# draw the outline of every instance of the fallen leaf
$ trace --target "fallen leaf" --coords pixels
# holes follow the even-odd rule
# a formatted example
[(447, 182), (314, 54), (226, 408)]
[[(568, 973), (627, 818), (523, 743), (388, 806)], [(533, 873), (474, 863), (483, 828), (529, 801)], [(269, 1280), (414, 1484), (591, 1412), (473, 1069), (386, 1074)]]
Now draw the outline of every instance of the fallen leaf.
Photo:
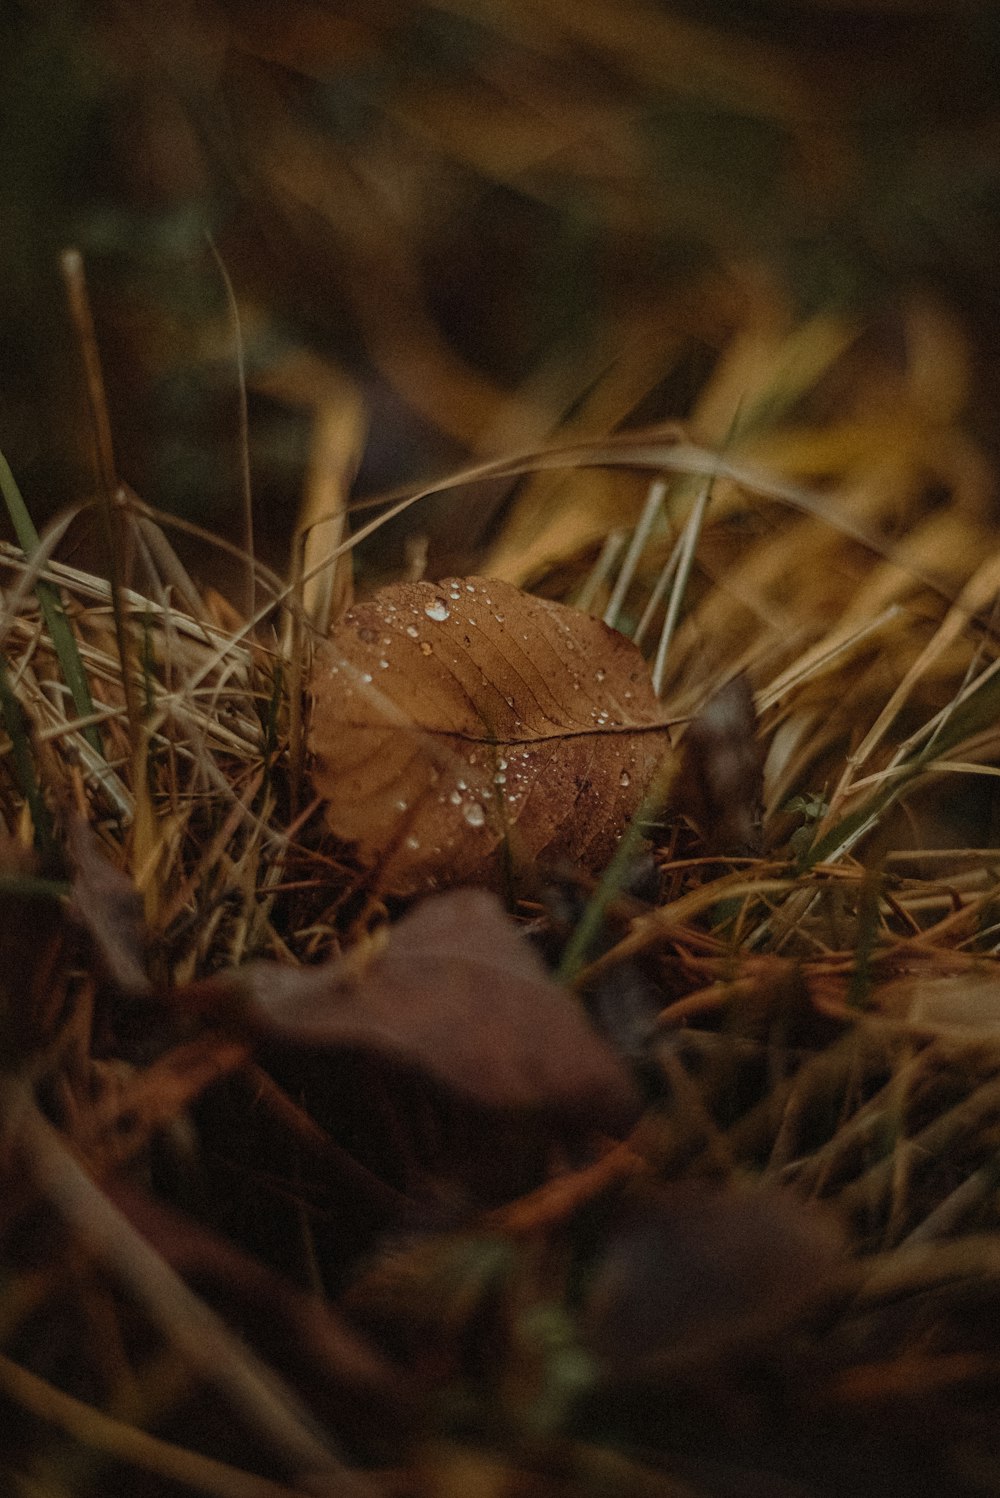
[(428, 899), (393, 927), (386, 946), (362, 975), (340, 963), (302, 970), (273, 963), (255, 963), (209, 979), (176, 996), (184, 1007), (234, 1014), (249, 1030), (301, 1047), (363, 1051), (430, 1075), (446, 1088), (488, 1109), (530, 1110), (583, 1118), (597, 1128), (614, 1128), (629, 1121), (638, 1109), (636, 1094), (626, 1069), (590, 1024), (575, 997), (547, 977), (543, 964), (492, 895), (481, 890), (460, 890)]
[(109, 977), (122, 991), (136, 996), (149, 993), (150, 985), (144, 966), (146, 939), (142, 900), (132, 881), (107, 858), (97, 835), (81, 817), (75, 817), (69, 822), (68, 847), (74, 870), (71, 911), (89, 933)]
[(394, 585), (350, 609), (319, 652), (311, 684), (313, 706), (310, 738), (315, 789), (327, 800), (327, 820), (335, 835), (357, 845), (363, 857), (379, 867), (380, 884), (388, 893), (409, 894), (452, 883), (489, 882), (506, 844), (517, 861), (568, 859), (594, 871), (603, 867), (637, 808), (655, 768), (670, 748), (663, 711), (639, 650), (620, 633), (575, 609), (526, 594), (504, 582), (472, 579)]
[(1000, 1028), (1000, 979), (994, 965), (987, 963), (970, 966), (962, 973), (936, 973), (928, 970), (879, 984), (873, 996), (878, 1012), (927, 1028), (972, 1030), (994, 1035)]
[(652, 1357), (709, 1358), (785, 1327), (824, 1294), (843, 1262), (845, 1240), (837, 1219), (817, 1206), (800, 1202), (790, 1192), (770, 1186), (719, 1188), (691, 1180), (638, 1192), (617, 1205), (605, 1250), (588, 1293), (584, 1314), (589, 1342), (609, 1364), (634, 1371), (637, 1361)]
[(763, 749), (756, 735), (756, 716), (752, 691), (746, 676), (736, 676), (712, 696), (690, 724), (684, 737), (680, 773), (672, 795), (675, 803), (694, 824), (712, 853), (741, 855), (757, 853), (760, 845), (760, 815), (763, 796)]

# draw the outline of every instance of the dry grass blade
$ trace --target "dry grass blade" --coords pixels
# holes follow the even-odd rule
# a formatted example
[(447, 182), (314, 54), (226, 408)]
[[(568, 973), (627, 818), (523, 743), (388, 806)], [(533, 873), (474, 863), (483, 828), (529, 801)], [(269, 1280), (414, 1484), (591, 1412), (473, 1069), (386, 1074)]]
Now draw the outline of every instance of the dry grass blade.
[[(902, 554), (890, 538), (860, 523), (844, 506), (832, 504), (807, 487), (783, 479), (779, 475), (733, 454), (726, 455), (689, 441), (680, 427), (671, 425), (645, 433), (633, 433), (600, 441), (542, 448), (513, 457), (480, 463), (398, 497), (388, 496), (377, 502), (389, 505), (383, 514), (359, 528), (350, 539), (331, 549), (306, 572), (305, 580), (331, 566), (345, 551), (359, 545), (383, 525), (427, 497), (489, 478), (504, 478), (553, 469), (617, 468), (662, 471), (712, 480), (728, 480), (739, 489), (773, 499), (829, 524), (834, 530), (866, 547), (875, 555), (891, 560)], [(948, 595), (940, 579), (908, 567), (907, 572), (929, 588)], [(730, 498), (727, 509), (736, 502)]]
[[(92, 719), (94, 712), (88, 677), (81, 661), (78, 648), (56, 590), (48, 580), (40, 578), (35, 583), (36, 595), (44, 616), (49, 637), (57, 654), (65, 682), (69, 688), (78, 713), (84, 719)], [(39, 537), (9, 465), (0, 453), (0, 486), (8, 512), (25, 556), (31, 560), (39, 551)], [(83, 731), (95, 753), (102, 754), (101, 736), (91, 722)]]
[[(228, 1494), (244, 1476), (115, 1424), (119, 1392), (154, 1377), (129, 1349), (135, 1307), (182, 1371), (190, 1368), (301, 1484), (454, 1493), (474, 1486), (713, 1493), (790, 1482), (814, 1497), (811, 1412), (823, 1411), (826, 1467), (838, 1477), (904, 1419), (938, 1439), (927, 1469), (950, 1494), (967, 1458), (985, 1470), (994, 1416), (999, 1033), (994, 987), (1000, 927), (990, 794), (998, 777), (996, 561), (959, 408), (934, 372), (948, 340), (913, 312), (904, 353), (876, 364), (864, 393), (842, 393), (870, 355), (842, 318), (789, 327), (761, 305), (718, 358), (688, 427), (620, 431), (669, 359), (657, 342), (587, 394), (558, 441), (543, 445), (547, 373), (508, 404), (482, 380), (453, 420), (457, 431), (518, 432), (525, 451), (402, 493), (348, 536), (347, 492), (365, 426), (359, 386), (260, 383), (315, 416), (304, 548), (291, 580), (254, 566), (258, 605), (242, 615), (197, 593), (150, 510), (125, 492), (115, 506), (134, 558), (136, 586), (114, 585), (54, 558), (55, 532), (34, 549), (0, 546), (4, 637), (0, 968), (28, 974), (11, 1007), (24, 1029), (25, 1073), (3, 1095), (13, 1233), (33, 1191), (101, 1285), (80, 1295), (99, 1378), (85, 1406), (66, 1402), (58, 1372), (16, 1338), (62, 1313), (63, 1266), (17, 1275), (0, 1377), (8, 1398), (105, 1453)], [(388, 586), (372, 538), (423, 496), (525, 477), (494, 552), (507, 576), (538, 580), (544, 599), (483, 577)], [(320, 624), (356, 568), (361, 596), (317, 651), (312, 749), (328, 809), (299, 807), (304, 680)], [(361, 1387), (404, 1405), (392, 1359), (413, 1378), (419, 1433), (369, 1411), (360, 1433), (343, 1410)], [(58, 595), (92, 696), (90, 714), (74, 702), (37, 584)], [(660, 706), (635, 643), (556, 601), (568, 596), (641, 639), (669, 638)], [(408, 915), (399, 902), (436, 884), (474, 879), (505, 887), (515, 919), (481, 891), (437, 895)], [(325, 1437), (329, 1428), (366, 1462), (393, 1464), (370, 1479), (356, 1477)], [(252, 1357), (207, 1304), (229, 1309), (267, 1350)], [(411, 566), (435, 565), (434, 518), (423, 514)], [(48, 821), (54, 865), (26, 861), (32, 832)], [(514, 922), (578, 988), (559, 992)], [(159, 1200), (132, 1195), (116, 1176), (124, 1168), (155, 1183)], [(567, 500), (521, 532), (523, 501)], [(378, 240), (359, 196), (350, 233)], [(605, 502), (628, 546), (593, 525)], [(101, 847), (75, 843), (74, 813), (93, 828)], [(420, 367), (394, 330), (382, 352)], [(76, 868), (74, 906), (56, 876)], [(322, 1310), (280, 1275), (328, 1298)], [(318, 171), (306, 195), (336, 192)], [(462, 375), (439, 357), (435, 379)]]

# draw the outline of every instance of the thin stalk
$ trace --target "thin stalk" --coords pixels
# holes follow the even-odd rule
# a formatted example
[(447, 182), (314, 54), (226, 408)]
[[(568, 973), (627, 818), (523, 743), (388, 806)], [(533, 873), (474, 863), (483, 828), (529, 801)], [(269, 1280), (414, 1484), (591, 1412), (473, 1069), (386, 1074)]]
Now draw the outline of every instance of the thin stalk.
[(108, 1459), (160, 1477), (173, 1487), (179, 1484), (213, 1498), (301, 1498), (302, 1489), (279, 1483), (168, 1442), (82, 1402), (0, 1353), (0, 1388), (13, 1406), (22, 1408), (84, 1446)]
[(668, 750), (656, 772), (636, 814), (623, 835), (598, 885), (565, 948), (557, 973), (558, 980), (568, 985), (573, 983), (588, 960), (593, 946), (600, 934), (607, 909), (626, 882), (634, 860), (647, 835), (647, 827), (662, 811), (679, 770), (680, 758), (673, 750)]
[(206, 230), (206, 238), (222, 280), (233, 330), (239, 397), (239, 424), (244, 541), (246, 557), (245, 600), (245, 616), (250, 619), (256, 611), (256, 585), (254, 527), (253, 514), (245, 351), (239, 308), (231, 278), (211, 233)]
[(309, 1475), (315, 1481), (326, 1480), (331, 1492), (356, 1497), (372, 1490), (362, 1477), (347, 1469), (296, 1393), (223, 1323), (222, 1319), (199, 1298), (94, 1183), (64, 1145), (56, 1130), (41, 1116), (23, 1082), (11, 1079), (0, 1085), (0, 1107), (9, 1146), (16, 1152), (18, 1163), (63, 1220), (78, 1242), (134, 1299), (196, 1377), (204, 1379), (294, 1473)]
[(92, 312), (80, 252), (74, 249), (66, 249), (61, 256), (61, 266), (71, 314), (84, 364), (85, 383), (93, 428), (95, 458), (98, 473), (100, 508), (105, 536), (113, 618), (120, 662), (130, 742), (134, 758), (138, 758), (141, 729), (140, 707), (131, 668), (132, 653), (123, 598), (122, 562), (125, 552), (125, 543), (117, 501), (119, 488), (116, 470), (110, 420)]
[(288, 685), (289, 701), (289, 788), (291, 815), (295, 816), (299, 808), (305, 768), (305, 738), (304, 709), (306, 640), (303, 578), (305, 563), (306, 537), (304, 533), (297, 537), (292, 549), (292, 590), (289, 613)]
[(589, 574), (580, 588), (575, 600), (575, 605), (581, 612), (590, 612), (600, 589), (610, 574), (625, 544), (626, 534), (622, 529), (613, 529), (606, 536), (599, 554)]
[[(41, 577), (34, 582), (34, 591), (66, 684), (70, 691), (78, 717), (86, 719), (94, 718), (95, 710), (88, 680), (70, 624), (55, 586)], [(40, 548), (40, 539), (10, 466), (0, 452), (0, 489), (20, 547), (30, 561)], [(88, 743), (97, 754), (103, 755), (102, 741), (95, 724), (91, 724), (82, 730)]]
[(652, 483), (645, 503), (635, 528), (620, 571), (603, 617), (605, 624), (615, 627), (629, 588), (666, 494), (666, 482), (658, 478)]
[(684, 544), (683, 535), (675, 544), (655, 583), (638, 625), (632, 637), (635, 644), (641, 647), (644, 637), (665, 593), (675, 574)]
[(677, 623), (714, 482), (714, 476), (709, 476), (698, 493), (683, 533), (674, 584), (669, 600), (653, 668), (653, 684), (656, 697), (660, 696), (667, 657)]
[(51, 823), (36, 775), (28, 726), (20, 703), (11, 685), (5, 660), (0, 654), (0, 715), (10, 739), (15, 778), (28, 806), (38, 844), (50, 849), (53, 843)]
[(980, 685), (961, 700), (949, 705), (949, 716), (938, 724), (928, 743), (909, 761), (893, 766), (893, 777), (858, 807), (845, 815), (810, 848), (799, 863), (803, 871), (821, 863), (835, 862), (853, 847), (876, 825), (886, 810), (900, 798), (919, 775), (933, 770), (935, 761), (974, 734), (995, 723), (1000, 712), (1000, 679), (995, 670), (996, 663), (983, 676)]

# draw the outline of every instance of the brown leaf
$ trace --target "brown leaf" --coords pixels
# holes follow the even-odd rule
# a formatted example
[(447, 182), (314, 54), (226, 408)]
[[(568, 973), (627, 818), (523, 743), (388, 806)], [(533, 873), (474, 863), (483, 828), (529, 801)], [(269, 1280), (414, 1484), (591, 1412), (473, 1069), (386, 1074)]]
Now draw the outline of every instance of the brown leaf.
[(904, 976), (878, 985), (873, 997), (879, 1012), (933, 1029), (956, 1029), (994, 1035), (1000, 1028), (1000, 978), (994, 964), (986, 962), (970, 966), (960, 973), (925, 971)]
[(125, 992), (136, 995), (148, 993), (150, 986), (144, 966), (146, 935), (141, 897), (128, 877), (112, 863), (105, 853), (98, 837), (81, 817), (73, 817), (68, 827), (68, 847), (74, 870), (72, 889), (72, 910), (79, 921), (88, 931), (110, 978)]
[(749, 854), (758, 852), (760, 841), (759, 824), (763, 790), (763, 750), (756, 736), (756, 717), (752, 691), (746, 676), (736, 676), (712, 696), (691, 723), (684, 737), (681, 771), (674, 792), (675, 805), (694, 823), (712, 853)]
[(328, 825), (379, 867), (383, 889), (404, 895), (450, 883), (490, 880), (506, 841), (518, 860), (567, 858), (591, 869), (602, 868), (638, 805), (653, 771), (669, 748), (664, 716), (640, 653), (624, 636), (585, 614), (496, 581), (473, 579), (394, 585), (349, 610), (319, 653), (312, 681), (313, 711), (310, 741), (315, 788), (328, 801)]
[(592, 1028), (576, 999), (546, 976), (544, 966), (490, 893), (465, 889), (427, 900), (393, 927), (386, 948), (360, 977), (339, 963), (306, 970), (259, 962), (205, 981), (180, 1001), (201, 1008), (233, 1006), (251, 1028), (296, 1045), (335, 1050), (363, 1050), (428, 1074), (449, 1089), (486, 1108), (536, 1110), (585, 1118), (596, 1127), (617, 1127), (636, 1111), (636, 1095), (625, 1068)]
[(712, 1358), (731, 1348), (783, 1328), (823, 1295), (842, 1264), (846, 1241), (836, 1219), (816, 1206), (803, 1204), (788, 1192), (771, 1186), (717, 1188), (695, 1180), (639, 1192), (618, 1205), (608, 1244), (589, 1293), (584, 1315), (591, 1343), (609, 1363), (633, 1370), (638, 1359), (668, 1355), (685, 1359)]

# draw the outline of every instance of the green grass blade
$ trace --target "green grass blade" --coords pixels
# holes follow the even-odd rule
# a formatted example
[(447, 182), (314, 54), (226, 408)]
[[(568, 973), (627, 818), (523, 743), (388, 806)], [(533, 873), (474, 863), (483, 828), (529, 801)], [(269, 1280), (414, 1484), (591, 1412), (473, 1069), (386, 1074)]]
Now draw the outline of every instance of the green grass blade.
[[(72, 630), (56, 589), (40, 577), (35, 584), (35, 591), (52, 644), (79, 718), (93, 717), (95, 710), (86, 674)], [(10, 467), (0, 452), (0, 488), (20, 546), (29, 559), (39, 547), (38, 534)], [(87, 741), (97, 753), (103, 755), (103, 747), (97, 726), (92, 724), (82, 730)]]

